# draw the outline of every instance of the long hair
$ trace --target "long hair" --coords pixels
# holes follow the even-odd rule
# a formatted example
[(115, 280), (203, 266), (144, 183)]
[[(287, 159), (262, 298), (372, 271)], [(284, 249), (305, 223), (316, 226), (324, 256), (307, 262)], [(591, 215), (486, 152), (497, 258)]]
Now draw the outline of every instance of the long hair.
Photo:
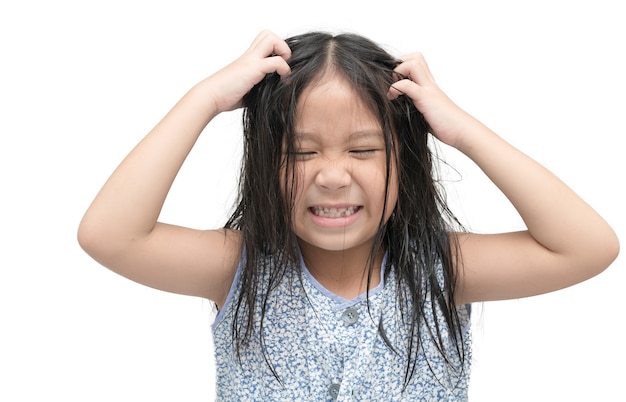
[[(433, 341), (448, 365), (452, 367), (452, 361), (463, 361), (463, 328), (456, 309), (454, 299), (458, 251), (451, 228), (458, 223), (446, 205), (436, 174), (435, 156), (429, 144), (426, 120), (406, 95), (391, 101), (387, 98), (388, 89), (398, 78), (393, 70), (400, 62), (377, 44), (359, 35), (344, 33), (336, 35), (324, 32), (312, 32), (285, 39), (293, 54), (288, 61), (291, 68), (290, 74), (281, 78), (277, 73), (269, 74), (244, 98), (243, 130), (244, 145), (239, 197), (235, 210), (224, 227), (241, 230), (246, 257), (240, 275), (242, 290), (234, 304), (233, 337), (238, 357), (252, 336), (259, 336), (263, 346), (263, 316), (268, 295), (284, 277), (286, 272), (299, 264), (298, 245), (292, 222), (292, 210), (298, 182), (293, 156), (296, 107), (301, 94), (326, 72), (331, 71), (346, 80), (381, 122), (386, 146), (387, 174), (387, 192), (391, 164), (395, 162), (400, 192), (396, 205), (386, 205), (384, 209), (394, 208), (390, 218), (385, 223), (383, 211), (371, 253), (367, 281), (369, 289), (375, 256), (382, 246), (386, 251), (388, 268), (394, 270), (401, 314), (409, 332), (405, 388), (415, 371), (416, 356), (424, 335)], [(438, 311), (444, 319), (432, 328), (422, 329), (426, 311)], [(253, 333), (255, 311), (261, 311), (260, 335)], [(260, 277), (270, 278), (261, 291), (257, 284)], [(454, 347), (450, 351), (444, 338), (452, 337)], [(381, 336), (387, 340), (381, 325)]]

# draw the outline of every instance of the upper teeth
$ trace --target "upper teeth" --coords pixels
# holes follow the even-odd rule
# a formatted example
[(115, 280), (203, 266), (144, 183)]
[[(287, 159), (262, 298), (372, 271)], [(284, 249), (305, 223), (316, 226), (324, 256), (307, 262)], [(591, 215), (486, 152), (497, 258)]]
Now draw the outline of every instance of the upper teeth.
[(312, 210), (315, 215), (324, 217), (333, 218), (345, 217), (349, 216), (353, 214), (357, 211), (358, 207), (353, 205), (352, 207), (340, 208), (331, 208), (317, 207), (313, 207)]

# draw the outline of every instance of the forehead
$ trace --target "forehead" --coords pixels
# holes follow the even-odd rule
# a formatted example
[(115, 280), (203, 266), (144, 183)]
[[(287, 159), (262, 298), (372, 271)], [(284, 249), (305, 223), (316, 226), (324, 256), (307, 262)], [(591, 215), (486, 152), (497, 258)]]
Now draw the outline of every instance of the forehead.
[(295, 119), (295, 133), (297, 138), (301, 140), (307, 140), (325, 133), (332, 133), (353, 139), (367, 139), (382, 138), (382, 127), (379, 117), (375, 114), (365, 101), (346, 80), (334, 74), (323, 78), (312, 84), (304, 90), (297, 103)]

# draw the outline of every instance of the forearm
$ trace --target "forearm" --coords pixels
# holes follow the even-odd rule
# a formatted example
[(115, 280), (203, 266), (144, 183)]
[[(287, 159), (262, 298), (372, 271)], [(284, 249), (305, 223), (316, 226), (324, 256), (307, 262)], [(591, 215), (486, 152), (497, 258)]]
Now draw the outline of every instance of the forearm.
[(81, 223), (79, 237), (97, 237), (99, 242), (106, 241), (109, 246), (113, 246), (149, 235), (156, 223), (168, 192), (180, 168), (207, 123), (217, 114), (217, 110), (210, 98), (210, 80), (205, 80), (189, 91), (158, 124), (128, 155), (109, 178), (87, 211)]
[[(108, 180), (86, 213), (79, 229), (79, 241), (84, 248), (89, 248), (92, 255), (104, 253), (108, 256), (125, 253), (139, 239), (150, 240), (150, 235), (155, 233), (154, 228), (168, 192), (180, 168), (205, 126), (220, 112), (234, 110), (240, 107), (243, 98), (266, 74), (277, 73), (282, 76), (291, 72), (287, 62), (291, 52), (285, 41), (268, 31), (262, 31), (250, 47), (241, 57), (204, 80), (189, 91), (165, 117), (129, 154)], [(151, 242), (160, 248), (162, 242)], [(138, 247), (134, 255), (143, 253)]]
[(532, 237), (545, 248), (556, 254), (570, 258), (574, 261), (582, 263), (599, 255), (598, 251), (616, 244), (614, 233), (607, 223), (582, 199), (558, 178), (544, 167), (511, 145), (475, 119), (467, 117), (464, 133), (460, 137), (457, 148), (475, 162), (512, 203), (524, 221)]

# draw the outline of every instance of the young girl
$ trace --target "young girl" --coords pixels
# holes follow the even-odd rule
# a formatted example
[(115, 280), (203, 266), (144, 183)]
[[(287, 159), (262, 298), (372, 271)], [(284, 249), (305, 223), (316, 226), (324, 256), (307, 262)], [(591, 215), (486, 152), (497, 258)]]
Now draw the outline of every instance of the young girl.
[[(101, 264), (137, 282), (163, 290), (214, 300), (219, 310), (213, 326), (216, 355), (218, 400), (258, 401), (407, 400), (415, 401), (466, 400), (471, 358), (470, 303), (524, 297), (558, 290), (585, 280), (601, 272), (616, 258), (619, 246), (614, 232), (600, 216), (554, 175), (509, 144), (454, 104), (437, 86), (421, 54), (396, 59), (368, 39), (352, 34), (333, 35), (316, 31), (283, 40), (269, 32), (262, 32), (240, 58), (196, 85), (132, 151), (105, 184), (82, 219), (78, 236), (81, 246)], [(219, 113), (244, 107), (244, 156), (238, 205), (223, 229), (201, 231), (158, 222), (159, 213), (174, 178), (204, 127)], [(525, 231), (487, 235), (463, 232), (446, 206), (434, 175), (434, 161), (428, 145), (429, 132), (441, 142), (454, 147), (474, 161), (511, 201), (528, 227)]]

